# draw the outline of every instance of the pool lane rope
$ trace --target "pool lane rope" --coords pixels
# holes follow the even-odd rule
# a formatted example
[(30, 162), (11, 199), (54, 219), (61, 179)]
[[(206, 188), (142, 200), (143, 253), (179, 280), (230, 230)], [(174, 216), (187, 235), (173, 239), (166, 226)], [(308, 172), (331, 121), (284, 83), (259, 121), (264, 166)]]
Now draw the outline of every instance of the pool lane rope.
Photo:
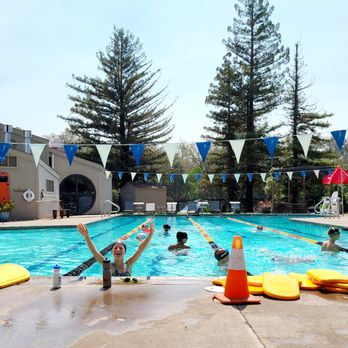
[[(271, 231), (272, 232), (289, 237), (297, 239), (313, 244), (320, 245), (320, 247), (323, 243), (323, 242), (312, 239), (305, 237), (304, 237), (291, 233), (263, 226), (263, 230)], [(257, 224), (252, 223), (241, 220), (234, 218), (229, 217), (225, 217), (226, 219), (239, 223), (248, 225), (252, 227), (257, 227)], [(339, 251), (343, 251), (348, 253), (348, 249), (347, 248), (339, 247)]]
[[(84, 271), (93, 265), (96, 261), (95, 257), (94, 256), (89, 259), (85, 261), (81, 264), (72, 270), (65, 274), (63, 275), (66, 276), (78, 276)], [(149, 219), (144, 222), (133, 229), (131, 231), (120, 237), (116, 240), (125, 240), (142, 228), (142, 225), (147, 223), (151, 220)], [(100, 252), (103, 256), (110, 252), (114, 246), (115, 242), (112, 242), (107, 246), (100, 251)]]

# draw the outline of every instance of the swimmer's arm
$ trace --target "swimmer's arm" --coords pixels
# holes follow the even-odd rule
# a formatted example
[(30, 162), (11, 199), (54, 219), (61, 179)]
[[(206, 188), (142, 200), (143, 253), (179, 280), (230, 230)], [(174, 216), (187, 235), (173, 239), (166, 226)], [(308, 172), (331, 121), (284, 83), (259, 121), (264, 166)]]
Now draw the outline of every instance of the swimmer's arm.
[(89, 235), (87, 227), (85, 224), (79, 224), (77, 227), (77, 228), (80, 233), (84, 238), (86, 242), (88, 247), (98, 263), (102, 264), (104, 259), (103, 255), (97, 250), (94, 244), (90, 238)]
[(150, 232), (149, 232), (147, 237), (139, 246), (137, 250), (126, 262), (129, 268), (130, 267), (137, 261), (147, 246), (150, 242), (154, 233), (154, 226), (153, 222), (151, 222), (150, 227)]

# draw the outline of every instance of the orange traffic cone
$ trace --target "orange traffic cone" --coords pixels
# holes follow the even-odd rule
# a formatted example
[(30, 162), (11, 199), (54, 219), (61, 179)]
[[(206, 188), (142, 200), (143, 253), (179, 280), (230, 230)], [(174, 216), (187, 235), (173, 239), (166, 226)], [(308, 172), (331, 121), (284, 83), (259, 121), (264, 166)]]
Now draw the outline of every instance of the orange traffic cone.
[(260, 298), (250, 295), (248, 287), (247, 274), (245, 263), (242, 239), (240, 236), (235, 236), (233, 240), (232, 247), (232, 251), (230, 256), (224, 294), (215, 293), (213, 299), (217, 299), (219, 301), (223, 304), (239, 304), (256, 303), (260, 303)]

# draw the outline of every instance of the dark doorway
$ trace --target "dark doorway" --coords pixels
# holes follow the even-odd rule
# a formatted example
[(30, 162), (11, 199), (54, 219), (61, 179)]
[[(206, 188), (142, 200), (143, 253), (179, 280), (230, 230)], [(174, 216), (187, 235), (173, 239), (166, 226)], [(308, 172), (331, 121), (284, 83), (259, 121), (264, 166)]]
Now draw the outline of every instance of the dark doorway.
[(95, 203), (96, 193), (95, 187), (91, 180), (82, 175), (76, 174), (66, 177), (60, 184), (60, 198), (62, 202), (65, 209), (70, 209), (70, 214), (82, 215), (89, 211)]

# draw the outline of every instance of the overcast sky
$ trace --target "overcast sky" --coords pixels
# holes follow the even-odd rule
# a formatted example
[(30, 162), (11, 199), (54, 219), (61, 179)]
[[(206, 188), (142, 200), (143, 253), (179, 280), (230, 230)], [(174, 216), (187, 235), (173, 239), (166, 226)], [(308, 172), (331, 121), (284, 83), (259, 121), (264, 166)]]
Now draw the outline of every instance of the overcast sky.
[[(65, 122), (57, 118), (57, 114), (68, 115), (71, 104), (67, 97), (69, 92), (66, 83), (72, 81), (71, 74), (93, 76), (98, 74), (96, 52), (104, 49), (109, 42), (114, 26), (130, 30), (143, 44), (144, 51), (154, 67), (161, 69), (161, 85), (168, 84), (168, 103), (178, 98), (171, 111), (175, 126), (172, 141), (182, 140), (192, 142), (200, 140), (203, 126), (209, 124), (206, 115), (209, 109), (205, 104), (209, 84), (213, 81), (217, 67), (221, 65), (223, 55), (227, 52), (221, 41), (228, 36), (227, 27), (233, 23), (235, 1), (227, 0), (178, 0), (174, 1), (148, 0), (108, 0), (88, 1), (0, 0), (0, 122), (33, 131), (36, 136), (62, 132), (67, 126)], [(301, 52), (307, 66), (307, 78), (315, 83), (309, 93), (312, 101), (316, 102), (319, 110), (334, 113), (330, 130), (347, 129), (345, 118), (348, 90), (347, 84), (348, 30), (347, 17), (348, 1), (342, 0), (269, 0), (275, 7), (272, 20), (279, 23), (284, 45), (289, 46), (292, 52), (297, 40), (302, 44)], [(271, 123), (281, 119), (281, 110), (272, 115)]]

